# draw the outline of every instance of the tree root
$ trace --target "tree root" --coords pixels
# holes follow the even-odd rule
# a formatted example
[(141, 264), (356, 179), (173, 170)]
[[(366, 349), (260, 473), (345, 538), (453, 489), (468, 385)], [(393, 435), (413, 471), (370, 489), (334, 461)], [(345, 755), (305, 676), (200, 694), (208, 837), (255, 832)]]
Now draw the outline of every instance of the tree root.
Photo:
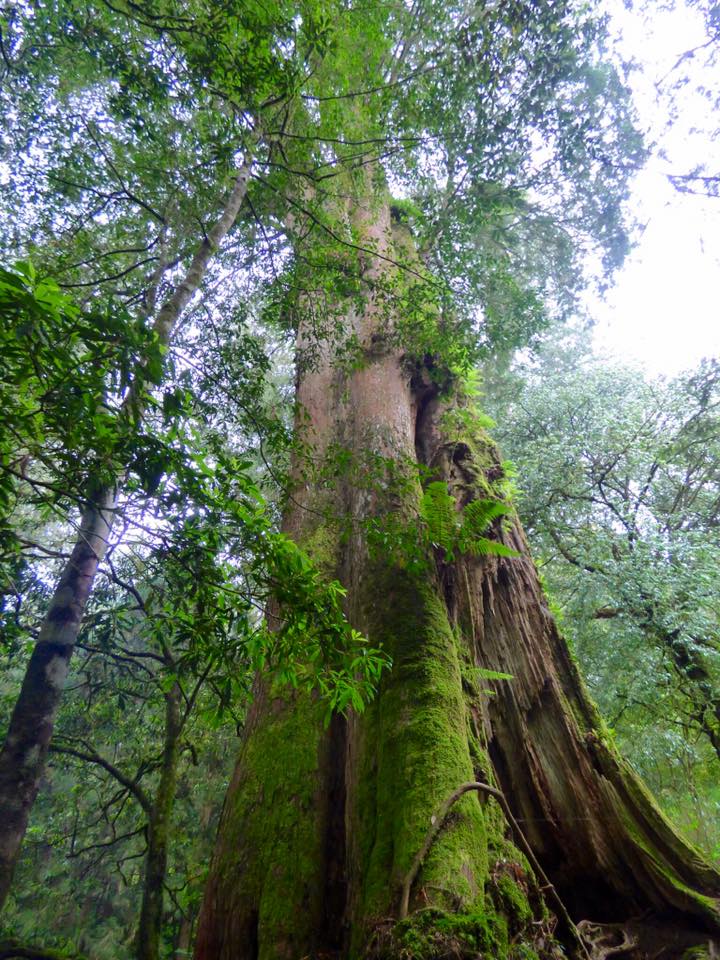
[[(606, 925), (593, 923), (588, 920), (581, 920), (577, 925), (578, 930), (586, 942), (590, 944), (593, 960), (605, 960), (609, 957), (634, 950), (639, 945), (639, 938), (633, 935), (621, 925)], [(621, 937), (620, 943), (609, 942), (619, 933)]]
[(416, 855), (402, 886), (398, 920), (404, 920), (408, 917), (411, 888), (416, 879), (422, 864), (430, 850), (453, 805), (466, 793), (473, 791), (491, 796), (498, 801), (518, 843), (542, 885), (543, 891), (549, 894), (558, 915), (581, 955), (587, 960), (604, 960), (603, 956), (596, 957), (590, 953), (582, 934), (571, 918), (557, 891), (548, 878), (535, 856), (529, 843), (514, 817), (503, 793), (496, 788), (482, 782), (469, 782), (459, 786), (442, 805), (438, 813), (434, 816), (422, 846)]

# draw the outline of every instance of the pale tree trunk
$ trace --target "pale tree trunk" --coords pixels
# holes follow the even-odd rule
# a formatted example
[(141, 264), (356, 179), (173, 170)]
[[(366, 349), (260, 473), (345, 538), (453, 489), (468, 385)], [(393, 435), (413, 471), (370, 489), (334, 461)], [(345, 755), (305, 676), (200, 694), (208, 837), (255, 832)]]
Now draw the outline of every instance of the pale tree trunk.
[(0, 907), (8, 894), (14, 868), (43, 772), (55, 720), (76, 639), (98, 566), (106, 550), (117, 501), (115, 491), (108, 491), (98, 507), (90, 506), (83, 512), (78, 538), (60, 579), (33, 651), (13, 713), (0, 758)]
[[(331, 491), (306, 484), (297, 490), (285, 526), (349, 590), (348, 611), (352, 624), (388, 650), (394, 661), (374, 703), (361, 715), (335, 718), (327, 731), (314, 698), (259, 683), (241, 754), (224, 806), (198, 933), (196, 960), (298, 960), (303, 957), (380, 958), (503, 957), (520, 948), (552, 950), (551, 924), (543, 912), (542, 893), (522, 849), (526, 839), (560, 894), (545, 890), (549, 907), (563, 917), (562, 898), (576, 922), (591, 920), (623, 924), (643, 910), (681, 930), (676, 949), (719, 929), (720, 878), (678, 839), (633, 775), (603, 740), (600, 723), (549, 613), (518, 525), (502, 535), (522, 556), (438, 562), (419, 575), (395, 553), (369, 549), (366, 522), (392, 515), (413, 522), (419, 503), (418, 463), (446, 481), (461, 503), (491, 494), (501, 474), (495, 450), (485, 436), (464, 439), (442, 435), (452, 418), (442, 417), (437, 387), (388, 340), (388, 305), (372, 281), (392, 274), (386, 258), (408, 261), (410, 240), (405, 230), (391, 227), (389, 205), (374, 198), (350, 213), (355, 233), (380, 256), (368, 260), (364, 305), (348, 307), (345, 328), (361, 344), (362, 364), (332, 366), (330, 358), (299, 376), (298, 397), (316, 458), (336, 443), (354, 457), (353, 481), (339, 480)], [(478, 781), (492, 789), (467, 791), (449, 811), (410, 890), (410, 918), (397, 924), (402, 888), (438, 811), (461, 785)], [(363, 464), (391, 464), (403, 484), (376, 475), (373, 482), (359, 482)], [(513, 674), (514, 680), (496, 682), (496, 696), (488, 699), (476, 667)], [(570, 919), (557, 929), (574, 951), (581, 950)], [(351, 518), (351, 535), (341, 536), (328, 513)], [(492, 793), (500, 788), (516, 822), (511, 827)], [(650, 922), (626, 935), (655, 943)]]
[[(118, 489), (107, 489), (95, 497), (84, 510), (76, 542), (56, 588), (27, 668), (20, 694), (13, 711), (0, 757), (0, 910), (7, 897), (31, 810), (41, 782), (56, 716), (75, 644), (97, 571), (106, 550), (118, 501)], [(202, 281), (215, 251), (235, 222), (246, 195), (252, 163), (248, 159), (238, 172), (219, 218), (199, 245), (185, 276), (158, 312), (153, 328), (161, 344), (167, 345), (181, 315)], [(142, 414), (142, 400), (132, 392), (124, 404), (138, 416)]]

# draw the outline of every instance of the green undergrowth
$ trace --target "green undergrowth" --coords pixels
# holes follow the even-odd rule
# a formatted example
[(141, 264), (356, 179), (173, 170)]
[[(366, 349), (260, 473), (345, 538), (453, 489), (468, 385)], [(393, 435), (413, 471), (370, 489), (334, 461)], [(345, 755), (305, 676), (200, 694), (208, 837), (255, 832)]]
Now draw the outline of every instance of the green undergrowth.
[(681, 960), (714, 960), (716, 955), (710, 943), (705, 943), (688, 948), (682, 955)]

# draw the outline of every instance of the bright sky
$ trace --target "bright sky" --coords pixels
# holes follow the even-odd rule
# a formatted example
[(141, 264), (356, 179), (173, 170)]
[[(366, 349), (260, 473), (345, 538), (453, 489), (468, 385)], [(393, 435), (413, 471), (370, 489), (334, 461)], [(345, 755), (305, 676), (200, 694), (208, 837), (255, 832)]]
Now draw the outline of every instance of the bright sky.
[[(704, 356), (720, 356), (720, 200), (678, 193), (668, 182), (667, 173), (685, 173), (706, 162), (709, 173), (720, 174), (720, 137), (714, 143), (706, 131), (720, 125), (720, 119), (696, 87), (704, 82), (717, 89), (717, 76), (697, 66), (685, 91), (676, 95), (680, 114), (668, 131), (666, 125), (668, 104), (658, 98), (655, 83), (668, 75), (682, 53), (707, 41), (701, 17), (680, 2), (672, 13), (655, 8), (649, 20), (625, 10), (621, 2), (609, 0), (622, 58), (640, 61), (643, 69), (634, 72), (631, 81), (642, 124), (647, 126), (648, 136), (668, 155), (664, 160), (657, 150), (635, 182), (633, 210), (645, 229), (614, 286), (602, 300), (589, 303), (589, 313), (596, 319), (595, 348), (599, 353), (641, 363), (651, 374), (674, 374), (695, 364)], [(699, 54), (692, 61), (692, 67), (703, 59)]]

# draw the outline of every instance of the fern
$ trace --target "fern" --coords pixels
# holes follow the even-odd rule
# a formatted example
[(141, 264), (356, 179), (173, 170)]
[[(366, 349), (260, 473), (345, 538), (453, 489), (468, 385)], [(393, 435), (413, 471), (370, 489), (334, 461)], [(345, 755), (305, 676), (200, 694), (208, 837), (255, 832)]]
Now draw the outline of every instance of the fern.
[(517, 551), (509, 547), (502, 543), (483, 537), (479, 537), (472, 540), (459, 542), (458, 547), (461, 551), (476, 557), (486, 555), (492, 555), (506, 557), (516, 557), (520, 555)]
[(441, 548), (450, 554), (457, 542), (459, 530), (459, 523), (454, 500), (448, 491), (447, 486), (444, 482), (437, 481), (429, 484), (423, 493), (420, 503), (420, 516), (425, 522), (429, 539), (432, 544)]
[(473, 556), (492, 555), (507, 557), (519, 556), (517, 551), (482, 535), (496, 518), (507, 514), (510, 508), (502, 502), (489, 499), (475, 500), (468, 504), (460, 515), (456, 509), (456, 503), (444, 482), (437, 481), (428, 484), (421, 498), (419, 512), (425, 524), (427, 538), (431, 544), (445, 551), (447, 562), (452, 562), (456, 550)]
[(490, 680), (510, 680), (514, 679), (514, 675), (481, 667), (474, 667), (475, 671), (480, 678)]
[(493, 520), (500, 516), (506, 515), (509, 511), (509, 507), (500, 501), (487, 499), (471, 501), (463, 510), (463, 533), (469, 536), (475, 534), (480, 535), (488, 528)]
[[(483, 680), (492, 680), (497, 681), (501, 680), (510, 681), (514, 679), (514, 675), (481, 667), (475, 667), (474, 669), (476, 676)], [(489, 697), (493, 697), (496, 695), (494, 690), (490, 689), (482, 689), (482, 692)]]

